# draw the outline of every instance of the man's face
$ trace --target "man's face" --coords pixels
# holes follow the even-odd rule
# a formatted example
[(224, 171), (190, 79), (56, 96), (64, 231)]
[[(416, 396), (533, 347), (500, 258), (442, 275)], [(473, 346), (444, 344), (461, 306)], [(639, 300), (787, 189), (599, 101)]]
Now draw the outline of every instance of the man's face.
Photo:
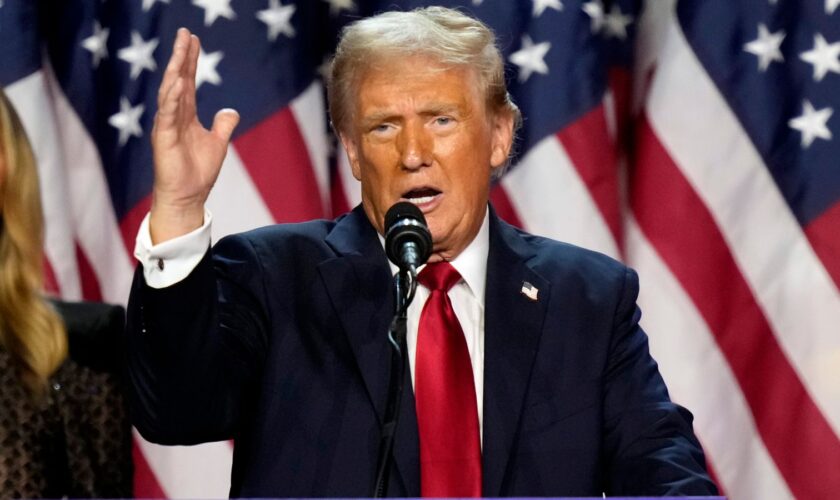
[(355, 177), (361, 181), (363, 203), (366, 214), (379, 232), (383, 233), (384, 213), (399, 200), (413, 202), (424, 213), (434, 241), (432, 261), (453, 259), (469, 244), (478, 232), (485, 213), (492, 169), (501, 167), (507, 159), (512, 142), (513, 118), (504, 114), (492, 114), (488, 111), (474, 71), (469, 68), (444, 68), (426, 56), (412, 56), (368, 69), (361, 75), (351, 124), (341, 135)]

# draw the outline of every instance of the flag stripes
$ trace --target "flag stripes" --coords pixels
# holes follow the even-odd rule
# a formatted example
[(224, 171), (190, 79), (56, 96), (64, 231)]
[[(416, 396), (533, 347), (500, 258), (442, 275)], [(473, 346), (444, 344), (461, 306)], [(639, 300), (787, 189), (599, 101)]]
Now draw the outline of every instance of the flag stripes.
[(325, 217), (325, 210), (322, 203), (321, 194), (306, 144), (298, 128), (297, 122), (289, 108), (284, 108), (248, 130), (234, 139), (233, 144), (259, 192), (260, 196), (268, 207), (274, 220), (281, 222), (289, 222)]
[(132, 456), (135, 472), (135, 488), (134, 493), (136, 498), (167, 498), (167, 494), (158, 483), (157, 478), (151, 469), (140, 447), (139, 440), (142, 439), (137, 436), (133, 442), (132, 451)]
[[(638, 304), (643, 312), (643, 322), (650, 339), (651, 353), (658, 363), (672, 398), (691, 409), (695, 416), (694, 426), (707, 454), (707, 463), (714, 468), (721, 492), (733, 499), (752, 499), (774, 500), (792, 498), (792, 494), (781, 476), (755, 427), (753, 416), (727, 361), (718, 347), (711, 331), (693, 302), (631, 215), (626, 219), (627, 239), (627, 256), (639, 273), (643, 284)], [(674, 352), (682, 353), (678, 358)]]
[(557, 133), (557, 137), (568, 155), (571, 162), (599, 210), (601, 218), (605, 221), (615, 242), (620, 246), (622, 241), (622, 218), (619, 193), (617, 149), (613, 147), (615, 134), (609, 134), (606, 109), (603, 105), (594, 108)]
[(837, 289), (840, 290), (840, 228), (840, 203), (837, 203), (817, 218), (809, 223), (805, 229), (805, 233), (819, 260), (831, 277)]
[(510, 202), (524, 228), (533, 233), (544, 235), (566, 235), (563, 239), (571, 243), (599, 250), (613, 256), (618, 256), (618, 247), (600, 210), (561, 143), (555, 136), (549, 136), (536, 144), (501, 181)]
[[(670, 158), (646, 122), (641, 121), (638, 144), (639, 151), (630, 191), (633, 213), (640, 227), (677, 278), (700, 312), (729, 364), (749, 405), (758, 431), (794, 495), (801, 498), (824, 498), (829, 491), (840, 491), (840, 476), (834, 473), (840, 460), (840, 442), (811, 398), (776, 341), (767, 319), (760, 308), (707, 208)], [(692, 232), (681, 231), (680, 221), (692, 221)], [(789, 404), (798, 408), (796, 413), (786, 410)], [(803, 429), (795, 434), (785, 431), (798, 427)]]

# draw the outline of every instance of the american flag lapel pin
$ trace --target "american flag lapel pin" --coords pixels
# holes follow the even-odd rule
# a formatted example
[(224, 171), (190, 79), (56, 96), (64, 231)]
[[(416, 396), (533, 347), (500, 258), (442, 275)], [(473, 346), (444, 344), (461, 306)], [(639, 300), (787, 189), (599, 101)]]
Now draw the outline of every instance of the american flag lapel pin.
[(524, 281), (521, 289), (521, 293), (526, 297), (532, 301), (538, 301), (538, 294), (539, 290), (534, 286), (528, 282)]

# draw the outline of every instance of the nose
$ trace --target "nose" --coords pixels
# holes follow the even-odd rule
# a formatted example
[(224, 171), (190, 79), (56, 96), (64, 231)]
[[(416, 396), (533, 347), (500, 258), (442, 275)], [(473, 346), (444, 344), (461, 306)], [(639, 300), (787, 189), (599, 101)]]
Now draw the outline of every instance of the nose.
[(416, 170), (431, 164), (432, 160), (432, 141), (429, 132), (426, 131), (422, 123), (408, 123), (401, 132), (398, 145), (400, 153), (402, 168), (409, 170)]

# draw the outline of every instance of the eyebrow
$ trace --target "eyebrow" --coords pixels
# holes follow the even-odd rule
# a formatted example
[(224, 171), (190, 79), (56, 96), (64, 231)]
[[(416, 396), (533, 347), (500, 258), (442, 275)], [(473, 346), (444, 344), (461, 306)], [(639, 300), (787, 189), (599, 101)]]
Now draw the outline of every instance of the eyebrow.
[(461, 105), (454, 103), (432, 103), (421, 110), (420, 115), (432, 115), (451, 114), (455, 114), (460, 111)]
[[(451, 114), (463, 114), (460, 105), (455, 103), (441, 103), (431, 103), (423, 107), (419, 113), (422, 116), (433, 116)], [(370, 125), (384, 121), (388, 121), (398, 118), (399, 114), (387, 109), (383, 109), (371, 113), (363, 117), (361, 121), (363, 125)]]

